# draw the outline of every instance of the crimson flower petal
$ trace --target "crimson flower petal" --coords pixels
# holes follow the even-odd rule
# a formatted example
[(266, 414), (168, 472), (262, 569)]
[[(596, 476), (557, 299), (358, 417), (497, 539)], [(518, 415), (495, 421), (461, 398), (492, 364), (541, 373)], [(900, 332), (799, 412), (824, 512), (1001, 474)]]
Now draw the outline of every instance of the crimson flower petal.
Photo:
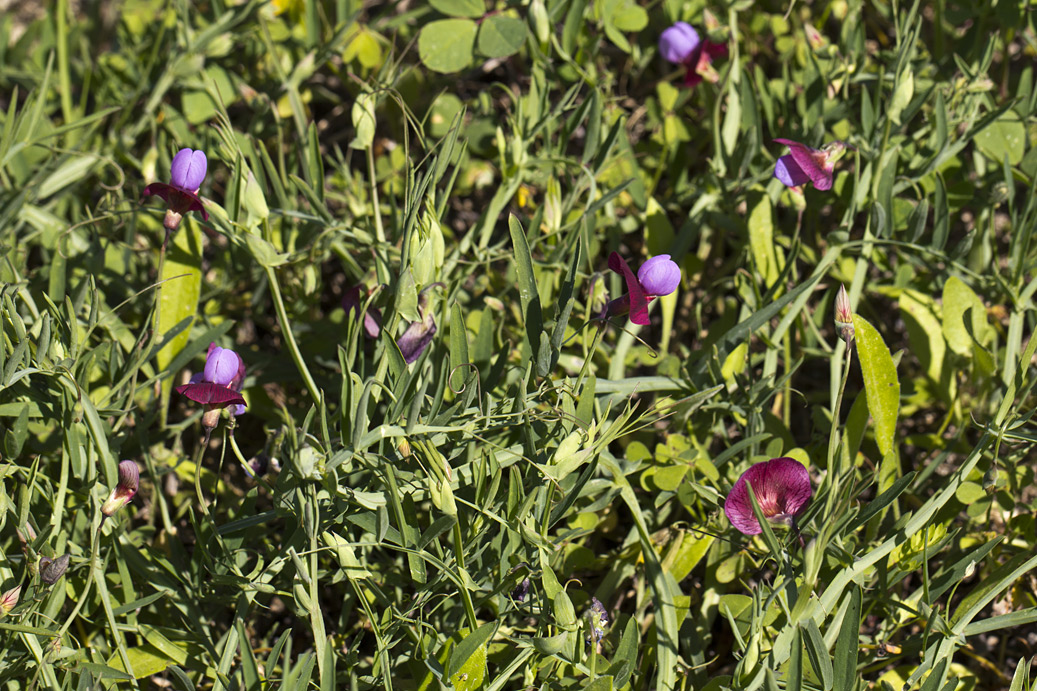
[(724, 508), (725, 514), (734, 527), (744, 534), (753, 535), (761, 533), (762, 529), (753, 511), (748, 492), (750, 485), (763, 514), (770, 520), (790, 520), (800, 512), (812, 496), (812, 490), (808, 469), (793, 458), (783, 457), (755, 464), (743, 473), (726, 498)]
[(630, 311), (630, 321), (639, 325), (648, 325), (650, 321), (648, 315), (648, 300), (644, 290), (632, 270), (617, 252), (612, 252), (609, 257), (608, 264), (610, 269), (624, 276), (629, 297)]

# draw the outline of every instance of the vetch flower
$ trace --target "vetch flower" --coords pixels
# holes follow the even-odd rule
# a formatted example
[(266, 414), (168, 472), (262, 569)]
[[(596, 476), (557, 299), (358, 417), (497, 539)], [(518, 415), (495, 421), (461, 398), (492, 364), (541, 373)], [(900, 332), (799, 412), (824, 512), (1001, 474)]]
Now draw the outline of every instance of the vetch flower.
[(21, 584), (1, 594), (0, 597), (0, 613), (5, 616), (11, 612), (18, 603), (21, 589)]
[(844, 285), (841, 285), (835, 301), (835, 324), (840, 337), (846, 342), (848, 347), (853, 340), (855, 335), (853, 321), (853, 315), (849, 297)]
[(231, 350), (222, 348), (211, 342), (207, 355), (206, 362), (203, 372), (195, 374), (189, 383), (175, 388), (177, 392), (193, 401), (204, 404), (205, 410), (202, 419), (207, 441), (212, 430), (218, 423), (220, 409), (230, 406), (234, 406), (231, 412), (234, 416), (244, 414), (246, 405), (240, 393), (245, 373), (245, 366), (239, 355)]
[(70, 558), (70, 554), (65, 554), (55, 559), (51, 559), (41, 555), (40, 568), (40, 577), (42, 581), (48, 585), (54, 585), (64, 574), (69, 564)]
[(588, 642), (596, 644), (600, 643), (604, 635), (604, 627), (608, 625), (609, 619), (606, 609), (596, 597), (592, 597), (591, 605), (586, 614), (590, 624), (591, 632)]
[(768, 520), (793, 526), (795, 517), (801, 511), (812, 496), (812, 489), (808, 470), (799, 462), (787, 456), (755, 464), (742, 474), (728, 495), (724, 507), (725, 514), (734, 527), (747, 536), (760, 534), (762, 529), (754, 513), (748, 492), (751, 487), (763, 514)]
[(138, 490), (139, 484), (139, 468), (133, 460), (122, 460), (118, 467), (118, 482), (101, 508), (102, 513), (105, 517), (109, 517), (117, 511), (128, 504)]
[(787, 186), (793, 187), (812, 182), (818, 190), (828, 190), (832, 188), (834, 165), (850, 146), (841, 141), (831, 142), (821, 149), (816, 149), (794, 141), (785, 139), (775, 139), (774, 142), (788, 146), (791, 152), (778, 158), (775, 167), (774, 176)]
[(726, 45), (701, 40), (697, 30), (685, 22), (678, 22), (661, 33), (659, 40), (659, 50), (664, 59), (671, 63), (684, 66), (686, 70), (684, 81), (685, 86), (694, 87), (704, 79), (713, 83), (719, 81), (719, 75), (712, 66), (713, 59), (727, 54)]
[(418, 310), (420, 319), (410, 324), (401, 337), (396, 341), (407, 365), (417, 360), (430, 344), (437, 329), (433, 312), (428, 309), (428, 298), (427, 291), (434, 286), (442, 287), (442, 283), (433, 283), (423, 289), (418, 295)]
[(680, 267), (666, 254), (658, 255), (649, 259), (640, 267), (636, 276), (617, 252), (612, 252), (609, 257), (609, 269), (624, 276), (628, 293), (608, 303), (599, 317), (603, 320), (630, 312), (630, 319), (634, 324), (645, 325), (649, 324), (648, 305), (652, 299), (673, 293), (679, 285), (681, 278)]
[[(348, 289), (343, 296), (341, 303), (348, 317), (355, 319), (365, 305), (361, 299), (361, 290), (362, 286), (358, 284)], [(367, 337), (372, 339), (377, 338), (380, 332), (382, 323), (382, 314), (377, 308), (369, 307), (363, 313), (363, 326)]]
[(156, 182), (147, 186), (142, 194), (146, 197), (154, 195), (163, 199), (168, 205), (163, 224), (166, 229), (166, 242), (170, 233), (178, 227), (184, 214), (193, 211), (200, 211), (204, 219), (208, 221), (208, 214), (197, 194), (207, 172), (207, 160), (204, 151), (184, 148), (175, 155), (171, 164), (170, 184)]

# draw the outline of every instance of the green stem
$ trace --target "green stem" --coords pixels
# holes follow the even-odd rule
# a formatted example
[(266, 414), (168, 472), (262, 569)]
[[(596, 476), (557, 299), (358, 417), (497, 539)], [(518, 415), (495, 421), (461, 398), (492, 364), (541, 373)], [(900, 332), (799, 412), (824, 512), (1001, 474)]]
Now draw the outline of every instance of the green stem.
[(295, 365), (303, 379), (309, 393), (315, 404), (321, 402), (321, 395), (303, 359), (293, 334), (284, 305), (275, 271), (270, 267), (265, 267), (268, 278), (279, 323)]
[(82, 607), (89, 598), (91, 587), (92, 589), (96, 567), (99, 556), (99, 545), (101, 530), (101, 524), (99, 521), (95, 530), (94, 530), (91, 547), (90, 566), (86, 582), (78, 598), (75, 606), (56, 635), (57, 640), (61, 640), (73, 622), (77, 617)]
[(464, 583), (464, 577), (460, 572), (465, 571), (465, 561), (463, 551), (463, 544), (459, 521), (455, 520), (453, 528), (455, 555), (457, 562), (459, 571), (459, 577), (463, 586), (459, 589), (472, 632), (478, 628), (478, 622), (471, 597), (467, 587)]

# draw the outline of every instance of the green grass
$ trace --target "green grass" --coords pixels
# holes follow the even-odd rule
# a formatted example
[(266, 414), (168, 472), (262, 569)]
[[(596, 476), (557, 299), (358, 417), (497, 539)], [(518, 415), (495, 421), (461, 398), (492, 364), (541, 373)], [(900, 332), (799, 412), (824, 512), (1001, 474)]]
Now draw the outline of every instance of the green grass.
[[(27, 5), (0, 15), (0, 591), (22, 585), (17, 606), (0, 618), (0, 685), (6, 689), (174, 688), (179, 689), (807, 689), (1036, 690), (1035, 516), (1037, 215), (1037, 17), (1025, 1), (904, 3), (658, 0), (432, 0), (425, 2), (158, 0), (82, 3), (54, 0), (37, 14)], [(815, 494), (792, 532), (773, 523), (757, 538), (739, 534), (723, 514), (725, 495), (750, 464), (787, 455), (809, 466)], [(243, 357), (246, 414), (222, 418), (206, 445), (199, 406), (173, 390), (201, 371), (211, 342)], [(606, 263), (615, 250), (635, 269), (650, 256), (669, 253), (684, 272), (678, 292), (652, 301), (650, 326), (596, 318), (627, 287)], [(209, 173), (200, 190), (210, 220), (189, 212), (163, 251), (165, 205), (143, 188), (169, 179), (170, 159), (183, 147), (206, 151)], [(795, 195), (773, 177), (779, 137), (817, 147), (837, 139), (853, 146), (835, 165), (833, 189)], [(729, 51), (712, 62), (719, 79), (685, 89), (682, 70), (658, 56), (658, 34), (680, 19)], [(121, 459), (140, 464), (141, 488), (129, 506), (101, 520)], [(410, 365), (396, 343), (412, 322), (437, 325), (429, 347)], [(849, 290), (857, 339), (847, 350), (833, 320), (839, 285)], [(383, 320), (376, 339), (341, 304), (356, 284), (363, 307)], [(69, 569), (51, 586), (41, 560), (69, 554)]]

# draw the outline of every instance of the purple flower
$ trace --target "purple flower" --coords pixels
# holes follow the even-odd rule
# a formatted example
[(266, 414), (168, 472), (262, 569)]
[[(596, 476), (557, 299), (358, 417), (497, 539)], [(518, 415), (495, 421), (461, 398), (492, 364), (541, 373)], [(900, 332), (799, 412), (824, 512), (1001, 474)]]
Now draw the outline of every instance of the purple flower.
[(234, 406), (231, 413), (236, 416), (245, 413), (246, 403), (240, 392), (245, 374), (245, 365), (241, 358), (234, 351), (222, 348), (211, 342), (207, 355), (206, 363), (203, 372), (195, 374), (187, 384), (175, 388), (176, 392), (196, 402), (201, 403), (206, 407), (201, 423), (206, 430), (206, 439), (218, 422), (220, 410), (225, 407)]
[(428, 310), (428, 298), (427, 291), (434, 286), (442, 286), (442, 283), (432, 283), (419, 293), (418, 308), (420, 319), (410, 324), (404, 333), (397, 341), (398, 345), (406, 363), (410, 364), (418, 359), (431, 342), (437, 330), (433, 313)]
[(797, 187), (811, 181), (816, 188), (823, 191), (832, 189), (834, 166), (837, 161), (850, 146), (840, 141), (831, 142), (821, 149), (816, 149), (794, 141), (785, 139), (774, 139), (774, 142), (790, 147), (790, 153), (782, 156), (776, 162), (774, 176), (788, 187)]
[(108, 517), (129, 503), (139, 488), (139, 466), (131, 460), (122, 460), (118, 467), (118, 482), (101, 508), (103, 515)]
[(675, 64), (683, 64), (700, 45), (700, 38), (697, 31), (691, 26), (684, 22), (678, 22), (662, 32), (659, 39), (659, 50), (664, 59)]
[(762, 529), (754, 513), (748, 491), (750, 485), (763, 514), (771, 521), (792, 525), (795, 517), (804, 507), (813, 494), (808, 470), (799, 462), (786, 456), (755, 464), (742, 474), (728, 495), (724, 507), (725, 514), (734, 527), (744, 534), (753, 535), (761, 533)]
[(669, 62), (685, 66), (684, 86), (694, 87), (704, 79), (713, 83), (719, 82), (719, 75), (712, 66), (713, 59), (727, 55), (727, 45), (701, 40), (697, 31), (686, 22), (678, 22), (661, 33), (659, 41), (659, 53)]
[(207, 160), (203, 151), (185, 148), (180, 150), (174, 157), (171, 166), (171, 184), (156, 182), (149, 185), (143, 191), (144, 198), (153, 195), (160, 197), (167, 203), (168, 207), (163, 224), (167, 231), (166, 242), (170, 233), (178, 227), (184, 214), (193, 211), (200, 211), (204, 219), (208, 221), (208, 214), (197, 194), (207, 170)]
[[(341, 303), (349, 318), (356, 318), (363, 306), (361, 299), (361, 290), (362, 286), (358, 284), (348, 289), (343, 296)], [(377, 308), (369, 307), (363, 314), (365, 332), (368, 338), (377, 338), (380, 332), (382, 323), (382, 314)]]
[(649, 302), (656, 297), (667, 295), (675, 291), (680, 282), (681, 274), (679, 266), (670, 259), (670, 255), (658, 255), (650, 259), (640, 267), (636, 276), (617, 252), (612, 252), (609, 257), (609, 269), (624, 276), (627, 288), (627, 293), (607, 304), (599, 318), (603, 319), (629, 313), (631, 322), (641, 325), (649, 325), (648, 308)]

